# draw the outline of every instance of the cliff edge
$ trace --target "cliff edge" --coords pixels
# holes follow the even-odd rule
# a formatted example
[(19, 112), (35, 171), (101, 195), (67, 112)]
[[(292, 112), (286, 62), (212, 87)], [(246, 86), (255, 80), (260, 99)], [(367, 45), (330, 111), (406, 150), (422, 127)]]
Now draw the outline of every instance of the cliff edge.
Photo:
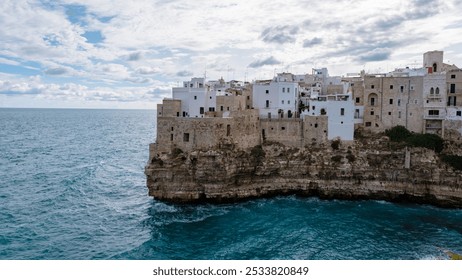
[(336, 141), (321, 143), (314, 142), (301, 149), (287, 147), (274, 142), (268, 142), (243, 151), (227, 144), (210, 150), (195, 150), (188, 153), (176, 148), (169, 153), (156, 153), (156, 144), (150, 144), (150, 159), (145, 169), (149, 194), (159, 200), (180, 203), (212, 202), (216, 203), (236, 201), (253, 198), (290, 194), (305, 196), (315, 196), (326, 199), (370, 199), (400, 202), (412, 202), (452, 208), (462, 208), (462, 173), (445, 164), (436, 153), (429, 149), (416, 147), (409, 148), (401, 144), (388, 141), (387, 137), (372, 139), (363, 139), (347, 142)]

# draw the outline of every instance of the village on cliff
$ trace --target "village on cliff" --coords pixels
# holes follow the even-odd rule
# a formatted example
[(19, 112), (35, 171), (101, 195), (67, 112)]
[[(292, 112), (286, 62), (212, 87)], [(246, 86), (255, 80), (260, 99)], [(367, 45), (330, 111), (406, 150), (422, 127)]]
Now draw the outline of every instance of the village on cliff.
[(462, 133), (462, 70), (455, 66), (443, 63), (443, 51), (430, 51), (423, 54), (423, 64), (421, 68), (401, 68), (388, 73), (368, 74), (363, 71), (355, 75), (350, 74), (345, 77), (329, 76), (327, 68), (312, 69), (312, 73), (299, 75), (288, 73), (280, 73), (270, 80), (257, 80), (252, 83), (236, 81), (207, 81), (203, 78), (196, 78), (183, 82), (183, 86), (172, 88), (173, 96), (157, 106), (157, 129), (156, 152), (169, 152), (175, 147), (187, 152), (196, 149), (207, 149), (223, 145), (231, 145), (238, 148), (249, 148), (267, 141), (274, 141), (287, 146), (300, 148), (312, 142), (324, 142), (337, 139), (343, 141), (353, 141), (355, 128), (377, 133), (401, 125), (411, 132), (436, 134), (445, 139), (459, 140)]

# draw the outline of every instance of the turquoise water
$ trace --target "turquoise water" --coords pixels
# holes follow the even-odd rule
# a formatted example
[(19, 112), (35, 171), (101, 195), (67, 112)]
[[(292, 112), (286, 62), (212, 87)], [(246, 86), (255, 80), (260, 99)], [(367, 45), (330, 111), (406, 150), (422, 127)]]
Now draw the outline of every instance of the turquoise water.
[(148, 197), (143, 170), (148, 157), (148, 144), (155, 139), (155, 112), (139, 110), (69, 110), (47, 109), (0, 109), (0, 259), (432, 259), (445, 258), (444, 250), (462, 252), (462, 210), (451, 210), (419, 205), (394, 204), (380, 201), (327, 201), (314, 198), (280, 197), (223, 205), (173, 205), (155, 201)]

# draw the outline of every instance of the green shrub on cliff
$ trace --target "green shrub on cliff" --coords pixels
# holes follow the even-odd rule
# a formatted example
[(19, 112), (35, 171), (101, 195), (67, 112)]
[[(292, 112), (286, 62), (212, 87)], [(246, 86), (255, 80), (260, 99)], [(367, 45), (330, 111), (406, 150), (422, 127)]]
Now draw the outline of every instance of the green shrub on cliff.
[(446, 163), (453, 167), (453, 168), (458, 170), (462, 170), (462, 156), (454, 155), (442, 155), (441, 159)]
[(444, 140), (439, 136), (435, 134), (414, 134), (412, 135), (406, 139), (406, 141), (409, 145), (417, 147), (422, 147), (434, 150), (435, 152), (439, 153), (443, 150), (444, 146)]
[(392, 128), (385, 131), (385, 133), (390, 139), (392, 141), (398, 142), (406, 140), (406, 139), (412, 135), (412, 133), (407, 129), (403, 126), (396, 126)]
[(261, 145), (255, 145), (251, 150), (250, 154), (256, 159), (263, 159), (261, 158), (265, 157), (265, 153)]
[(444, 146), (444, 140), (439, 136), (435, 134), (425, 134), (413, 133), (408, 130), (403, 126), (396, 126), (384, 132), (389, 137), (391, 141), (398, 142), (404, 142), (411, 146), (418, 147), (422, 147), (426, 148), (431, 149), (439, 153), (443, 150)]

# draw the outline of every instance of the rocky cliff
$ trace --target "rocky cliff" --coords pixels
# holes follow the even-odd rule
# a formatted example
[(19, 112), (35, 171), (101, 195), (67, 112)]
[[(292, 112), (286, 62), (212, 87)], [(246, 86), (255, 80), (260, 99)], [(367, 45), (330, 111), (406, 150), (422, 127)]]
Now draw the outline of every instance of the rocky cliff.
[(290, 194), (306, 196), (315, 196), (328, 199), (370, 199), (424, 203), (445, 207), (462, 208), (462, 172), (455, 170), (443, 163), (433, 151), (425, 148), (408, 148), (401, 144), (388, 141), (385, 137), (381, 138), (357, 140), (348, 143), (336, 141), (328, 143), (313, 143), (303, 149), (289, 148), (276, 143), (266, 143), (248, 150), (237, 150), (232, 147), (223, 147), (212, 150), (185, 153), (177, 148), (168, 154), (156, 154), (155, 147), (151, 152), (151, 158), (145, 170), (149, 195), (160, 200), (185, 203), (194, 202), (229, 202), (251, 198)]

